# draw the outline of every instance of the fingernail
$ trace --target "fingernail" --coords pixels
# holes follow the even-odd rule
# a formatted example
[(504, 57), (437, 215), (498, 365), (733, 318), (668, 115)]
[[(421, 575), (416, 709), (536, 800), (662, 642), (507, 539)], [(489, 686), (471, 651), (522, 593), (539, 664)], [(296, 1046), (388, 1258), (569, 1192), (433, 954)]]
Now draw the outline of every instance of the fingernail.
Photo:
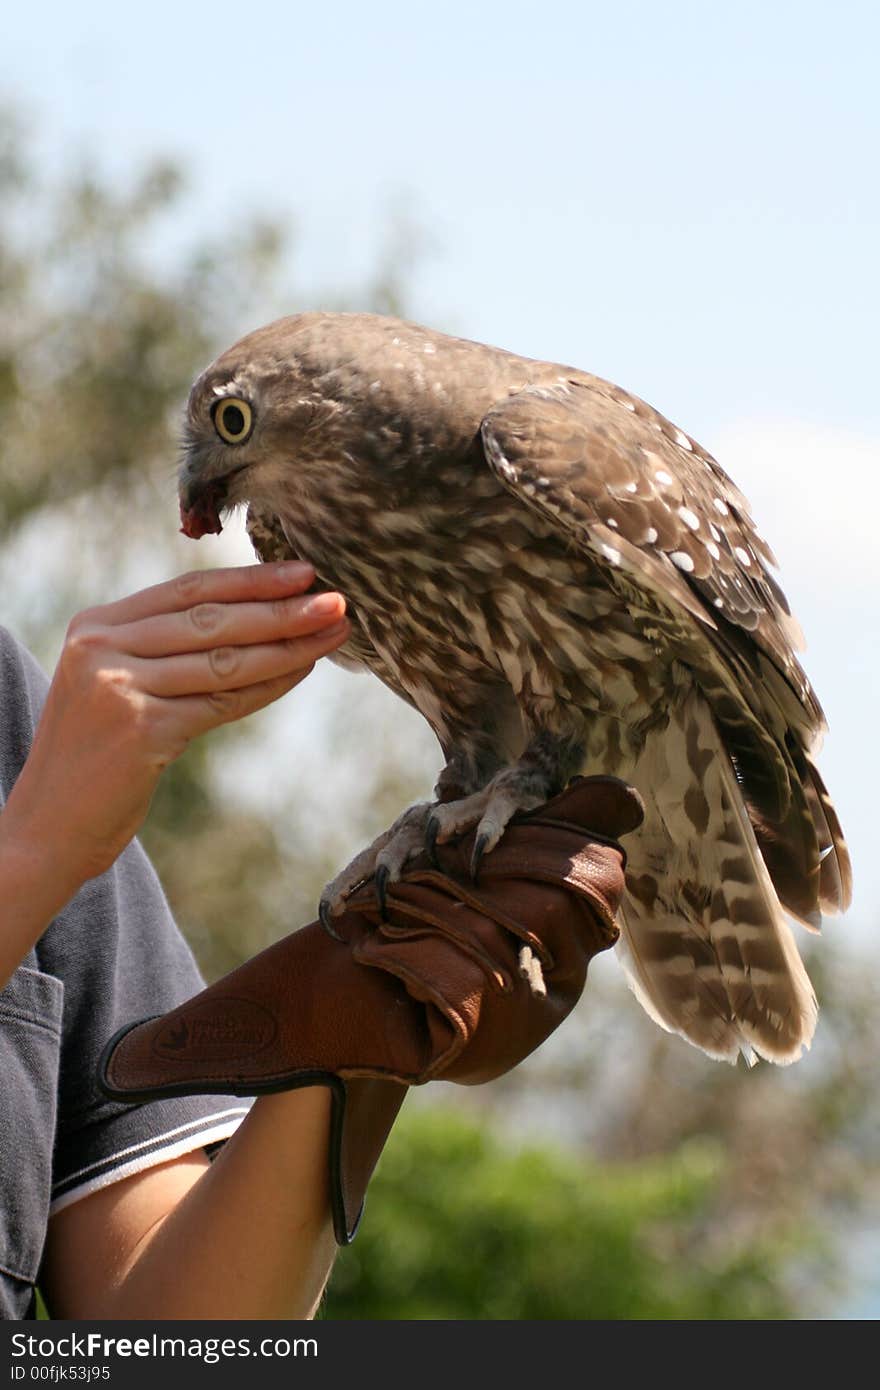
[(320, 593), (308, 599), (304, 606), (303, 612), (309, 616), (321, 616), (335, 611), (339, 608), (340, 599), (339, 595), (335, 593)]

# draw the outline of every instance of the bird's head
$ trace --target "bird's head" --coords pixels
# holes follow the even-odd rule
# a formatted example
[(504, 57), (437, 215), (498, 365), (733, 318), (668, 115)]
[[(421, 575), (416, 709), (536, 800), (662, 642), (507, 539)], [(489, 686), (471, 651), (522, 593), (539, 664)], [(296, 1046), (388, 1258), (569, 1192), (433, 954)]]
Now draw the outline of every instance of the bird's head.
[(310, 465), (329, 448), (328, 431), (336, 409), (326, 390), (326, 371), (309, 345), (318, 316), (305, 314), (278, 321), (247, 335), (213, 362), (195, 381), (187, 403), (179, 479), (181, 530), (191, 538), (222, 531), (221, 514), (244, 502), (258, 500), (271, 506), (282, 489), (291, 487), (291, 471), (295, 468), (298, 493), (307, 496), (316, 469)]
[(221, 531), (221, 513), (243, 502), (255, 503), (262, 512), (281, 516), (294, 531), (300, 522), (318, 533), (335, 506), (369, 506), (390, 513), (405, 505), (411, 459), (421, 463), (414, 478), (434, 477), (443, 460), (462, 460), (472, 448), (482, 417), (493, 401), (527, 379), (522, 360), (383, 315), (309, 312), (276, 321), (246, 336), (210, 365), (195, 382), (188, 401), (179, 484), (182, 531), (191, 538)]

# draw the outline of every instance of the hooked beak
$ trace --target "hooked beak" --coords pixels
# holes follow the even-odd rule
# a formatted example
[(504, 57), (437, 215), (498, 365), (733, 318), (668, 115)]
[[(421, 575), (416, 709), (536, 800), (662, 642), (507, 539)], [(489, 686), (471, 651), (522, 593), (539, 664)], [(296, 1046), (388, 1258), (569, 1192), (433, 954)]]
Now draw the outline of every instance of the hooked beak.
[(220, 534), (223, 528), (219, 513), (226, 507), (231, 479), (248, 466), (241, 464), (220, 477), (205, 481), (198, 477), (187, 476), (186, 467), (181, 473), (179, 492), (181, 533), (190, 538), (198, 539), (207, 534)]
[(206, 534), (218, 534), (223, 530), (219, 514), (226, 494), (225, 480), (221, 479), (208, 484), (180, 490), (180, 530), (185, 536), (197, 540)]

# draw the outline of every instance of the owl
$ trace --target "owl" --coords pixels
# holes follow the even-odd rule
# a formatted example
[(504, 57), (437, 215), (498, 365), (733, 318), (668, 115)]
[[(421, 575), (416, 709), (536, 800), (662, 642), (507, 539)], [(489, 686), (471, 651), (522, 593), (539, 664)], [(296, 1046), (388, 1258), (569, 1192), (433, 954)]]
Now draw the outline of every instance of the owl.
[(610, 382), (565, 365), (536, 361), (384, 316), (311, 312), (279, 320), (246, 336), (203, 372), (189, 394), (179, 485), (183, 531), (193, 537), (220, 530), (223, 511), (247, 503), (250, 537), (262, 558), (300, 557), (313, 565), (319, 586), (344, 593), (353, 630), (337, 659), (373, 673), (429, 722), (444, 756), (433, 802), (411, 807), (326, 888), (321, 914), (330, 929), (353, 887), (371, 872), (382, 895), (420, 849), (476, 827), (475, 876), (513, 815), (542, 803), (579, 773), (613, 774), (636, 786), (645, 804), (645, 823), (630, 839), (618, 954), (636, 996), (655, 1022), (720, 1059), (795, 1061), (812, 1039), (818, 1006), (789, 919), (815, 931), (823, 914), (847, 908), (852, 874), (840, 825), (813, 758), (826, 721), (796, 655), (801, 635), (774, 573), (774, 555), (752, 520), (747, 501), (712, 456), (655, 409)]

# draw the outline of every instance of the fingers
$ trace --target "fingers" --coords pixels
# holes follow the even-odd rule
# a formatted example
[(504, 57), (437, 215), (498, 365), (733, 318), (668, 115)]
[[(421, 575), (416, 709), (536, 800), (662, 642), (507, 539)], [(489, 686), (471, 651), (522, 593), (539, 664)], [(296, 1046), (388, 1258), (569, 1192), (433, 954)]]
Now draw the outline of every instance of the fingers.
[(184, 731), (187, 739), (194, 738), (222, 724), (233, 722), (266, 707), (294, 688), (311, 673), (313, 666), (308, 666), (297, 671), (236, 690), (223, 690), (204, 695), (183, 696), (173, 702), (175, 722)]
[(261, 601), (221, 602), (205, 601), (180, 611), (151, 616), (112, 628), (112, 639), (119, 649), (139, 658), (165, 658), (184, 653), (207, 652), (212, 649), (277, 642), (306, 635), (340, 620), (345, 613), (345, 600), (337, 593), (323, 593), (306, 596), (285, 594)]
[(215, 646), (204, 652), (182, 654), (159, 660), (134, 660), (133, 674), (138, 687), (149, 694), (165, 698), (228, 691), (235, 691), (296, 675), (301, 678), (319, 658), (341, 645), (350, 634), (350, 625), (344, 618), (320, 629), (278, 641), (240, 645)]
[(141, 825), (160, 774), (198, 734), (263, 709), (302, 681), (320, 658), (345, 643), (351, 631), (342, 597), (336, 593), (314, 603), (302, 593), (315, 579), (311, 566), (295, 564), (206, 572), (176, 580), (77, 615), (71, 623), (26, 766), (16, 784), (17, 800), (52, 851), (54, 863), (66, 862), (68, 879), (79, 883), (107, 868)]
[(258, 602), (304, 592), (314, 580), (314, 568), (305, 562), (291, 561), (278, 564), (263, 564), (190, 572), (120, 599), (113, 603), (94, 608), (82, 616), (102, 624), (115, 626), (134, 623), (163, 614), (178, 613), (204, 604)]

